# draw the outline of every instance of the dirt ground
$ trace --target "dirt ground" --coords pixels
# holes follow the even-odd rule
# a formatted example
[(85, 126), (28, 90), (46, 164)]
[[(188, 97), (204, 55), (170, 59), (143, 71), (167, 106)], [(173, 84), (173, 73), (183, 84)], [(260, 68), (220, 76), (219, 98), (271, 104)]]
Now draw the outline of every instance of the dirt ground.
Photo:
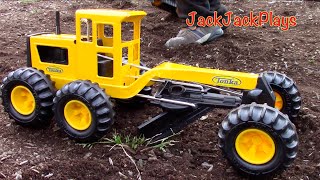
[[(182, 21), (161, 10), (155, 8), (144, 1), (134, 1), (130, 3), (122, 1), (66, 0), (57, 0), (53, 1), (45, 0), (0, 0), (0, 76), (1, 80), (9, 72), (19, 67), (26, 66), (25, 34), (47, 31), (54, 32), (54, 12), (59, 9), (62, 13), (62, 33), (74, 33), (74, 11), (81, 8), (117, 8), (145, 10), (149, 15), (143, 20), (141, 56), (148, 66), (152, 67), (163, 61), (169, 61), (214, 68), (258, 73), (268, 70), (276, 70), (286, 74), (295, 80), (303, 98), (303, 107), (299, 116), (295, 121), (300, 139), (299, 153), (292, 166), (283, 172), (269, 177), (271, 179), (297, 179), (310, 180), (320, 179), (320, 89), (320, 32), (320, 2), (310, 1), (298, 2), (264, 1), (247, 1), (223, 0), (224, 4), (237, 15), (243, 16), (249, 14), (250, 10), (258, 11), (263, 10), (272, 11), (277, 15), (297, 17), (297, 26), (283, 32), (279, 28), (267, 26), (263, 28), (249, 27), (245, 28), (229, 27), (226, 31), (224, 36), (212, 43), (204, 45), (191, 45), (169, 50), (163, 46), (167, 39), (174, 36), (183, 25)], [(0, 179), (132, 179), (136, 179), (137, 171), (134, 165), (121, 149), (108, 147), (104, 145), (95, 145), (92, 149), (82, 147), (72, 141), (52, 123), (48, 128), (39, 130), (20, 127), (10, 120), (1, 105), (0, 112)], [(143, 151), (139, 150), (129, 154), (134, 157), (143, 179), (245, 179), (230, 166), (223, 156), (217, 145), (217, 136), (218, 126), (228, 111), (217, 109), (209, 113), (208, 119), (194, 123), (172, 139), (179, 142), (166, 149), (165, 153), (157, 149)], [(152, 107), (146, 106), (139, 109), (116, 107), (116, 121), (113, 130), (123, 135), (137, 135), (137, 126), (144, 120), (154, 115)], [(205, 162), (213, 165), (212, 171), (208, 171), (208, 167), (201, 166)]]

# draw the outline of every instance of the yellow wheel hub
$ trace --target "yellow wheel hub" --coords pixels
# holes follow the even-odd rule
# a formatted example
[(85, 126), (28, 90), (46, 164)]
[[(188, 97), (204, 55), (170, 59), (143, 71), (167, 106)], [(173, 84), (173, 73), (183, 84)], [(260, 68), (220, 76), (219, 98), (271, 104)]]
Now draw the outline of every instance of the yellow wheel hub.
[(274, 92), (276, 98), (275, 103), (275, 108), (279, 109), (277, 110), (282, 110), (284, 104), (283, 99), (279, 93), (275, 91)]
[(29, 115), (33, 113), (35, 109), (36, 104), (35, 99), (32, 93), (27, 87), (23, 86), (19, 85), (21, 86), (17, 86), (14, 88), (13, 89), (11, 93), (11, 101), (12, 105), (17, 112), (23, 115)]
[(243, 131), (237, 136), (235, 144), (236, 150), (236, 151), (241, 158), (247, 162), (253, 164), (259, 165), (264, 164), (270, 161), (273, 157), (275, 153), (275, 144), (272, 138), (268, 134), (261, 130), (257, 129), (248, 129)]
[(64, 115), (67, 122), (71, 127), (77, 130), (86, 130), (91, 125), (92, 121), (91, 113), (89, 109), (85, 104), (78, 100), (71, 100), (65, 105), (64, 110)]

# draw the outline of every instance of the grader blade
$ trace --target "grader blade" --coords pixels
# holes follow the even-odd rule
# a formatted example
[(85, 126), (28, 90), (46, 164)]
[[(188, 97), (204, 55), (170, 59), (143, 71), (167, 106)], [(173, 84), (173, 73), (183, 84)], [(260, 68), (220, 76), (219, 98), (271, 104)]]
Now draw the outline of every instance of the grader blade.
[(192, 108), (179, 111), (167, 111), (162, 113), (158, 115), (138, 126), (138, 128), (139, 132), (147, 138), (152, 138), (153, 143), (154, 142), (174, 134), (178, 133), (184, 128), (198, 119), (213, 109), (213, 107), (201, 106), (193, 110)]

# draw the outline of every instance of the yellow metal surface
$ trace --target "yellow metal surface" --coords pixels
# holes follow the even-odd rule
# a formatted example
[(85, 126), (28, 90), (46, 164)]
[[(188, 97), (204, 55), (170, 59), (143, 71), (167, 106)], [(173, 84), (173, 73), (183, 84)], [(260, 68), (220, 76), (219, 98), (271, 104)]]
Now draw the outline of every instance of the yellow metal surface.
[[(112, 10), (78, 10), (76, 13), (76, 35), (60, 34), (62, 35), (48, 34), (34, 36), (30, 37), (32, 66), (49, 74), (51, 78), (55, 83), (56, 88), (59, 89), (64, 85), (75, 80), (90, 80), (98, 84), (105, 89), (107, 94), (114, 98), (128, 99), (134, 96), (140, 92), (146, 85), (152, 84), (151, 79), (157, 79), (161, 78), (175, 80), (198, 83), (216, 86), (239, 89), (251, 90), (256, 88), (258, 76), (257, 74), (245, 73), (201, 68), (165, 62), (159, 65), (140, 76), (140, 70), (132, 65), (140, 65), (140, 35), (141, 19), (147, 14), (142, 11)], [(68, 49), (68, 65), (41, 62), (37, 48), (38, 45), (57, 47)], [(113, 58), (113, 72), (112, 77), (98, 76), (98, 53)], [(122, 27), (125, 22), (133, 23), (133, 35), (132, 40), (122, 41)], [(92, 21), (89, 40), (81, 31), (81, 19), (88, 19)], [(113, 37), (105, 37), (104, 25), (111, 25)], [(128, 60), (127, 64), (123, 64), (123, 57), (128, 55)], [(98, 45), (98, 40), (102, 41), (103, 45)], [(127, 49), (125, 54), (124, 49)]]
[(259, 165), (264, 164), (270, 161), (273, 157), (275, 153), (275, 144), (273, 140), (270, 136), (270, 135), (263, 131), (258, 129), (248, 129), (243, 131), (237, 136), (235, 144), (236, 150), (236, 151), (241, 158), (245, 161), (252, 164)]
[(23, 86), (17, 86), (15, 87), (14, 87), (11, 93), (11, 101), (12, 105), (17, 112), (23, 115), (29, 115), (33, 113), (35, 109), (36, 104), (35, 99), (32, 93), (27, 87)]
[(124, 10), (106, 9), (83, 9), (81, 10), (77, 10), (76, 12), (76, 16), (82, 16), (86, 18), (90, 17), (91, 18), (95, 19), (100, 18), (106, 18), (108, 19), (102, 21), (106, 22), (116, 22), (116, 23), (120, 21), (130, 21), (133, 19), (140, 18), (141, 15), (143, 17), (147, 15), (147, 13), (143, 11)]
[(276, 98), (275, 101), (275, 108), (276, 108), (281, 111), (284, 105), (284, 103), (283, 99), (279, 93), (275, 91), (274, 92)]
[(91, 113), (89, 109), (85, 104), (80, 101), (76, 100), (71, 100), (65, 105), (64, 110), (64, 116), (68, 124), (73, 128), (80, 131), (85, 130), (89, 128), (92, 122), (92, 120)]

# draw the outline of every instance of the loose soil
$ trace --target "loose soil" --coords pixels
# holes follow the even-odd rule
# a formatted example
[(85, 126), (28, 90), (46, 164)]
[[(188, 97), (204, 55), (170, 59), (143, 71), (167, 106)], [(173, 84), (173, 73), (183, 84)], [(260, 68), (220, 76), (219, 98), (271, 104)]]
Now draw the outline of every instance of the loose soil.
[[(174, 37), (183, 25), (182, 21), (166, 12), (155, 8), (144, 1), (123, 2), (125, 1), (63, 0), (50, 1), (46, 0), (14, 0), (8, 1), (0, 0), (0, 20), (1, 24), (0, 33), (0, 75), (1, 79), (11, 71), (26, 65), (26, 56), (25, 35), (38, 32), (54, 32), (54, 12), (59, 9), (62, 13), (62, 33), (74, 33), (74, 12), (81, 8), (112, 8), (145, 10), (149, 15), (143, 20), (141, 56), (148, 66), (152, 67), (164, 61), (170, 61), (204, 67), (257, 73), (270, 70), (275, 70), (286, 74), (295, 80), (303, 98), (303, 107), (299, 116), (295, 121), (300, 139), (299, 154), (291, 167), (281, 173), (268, 177), (272, 179), (320, 179), (320, 173), (320, 121), (320, 60), (320, 35), (319, 31), (320, 23), (320, 2), (310, 1), (299, 2), (261, 1), (241, 1), (229, 0), (225, 2), (226, 6), (237, 15), (248, 15), (251, 10), (258, 11), (262, 10), (273, 11), (276, 15), (291, 16), (297, 16), (297, 26), (283, 32), (279, 28), (266, 26), (262, 28), (250, 27), (230, 27), (226, 30), (225, 35), (214, 42), (204, 45), (189, 45), (174, 49), (165, 49), (164, 44), (169, 37)], [(120, 148), (107, 146), (99, 144), (90, 149), (81, 146), (72, 141), (52, 123), (47, 129), (36, 129), (24, 128), (16, 125), (0, 107), (0, 179), (125, 179), (136, 179), (137, 172), (133, 164)], [(166, 149), (165, 153), (157, 149), (140, 151), (146, 147), (139, 148), (135, 153), (129, 152), (134, 158), (144, 179), (245, 179), (228, 164), (217, 146), (217, 136), (218, 126), (228, 111), (217, 109), (208, 114), (208, 118), (190, 125), (180, 134), (172, 138), (178, 143)], [(141, 108), (133, 108), (116, 107), (116, 120), (113, 131), (125, 135), (137, 135), (137, 126), (146, 119), (154, 115), (155, 108), (146, 105)], [(200, 164), (205, 162), (213, 165), (212, 172)]]

